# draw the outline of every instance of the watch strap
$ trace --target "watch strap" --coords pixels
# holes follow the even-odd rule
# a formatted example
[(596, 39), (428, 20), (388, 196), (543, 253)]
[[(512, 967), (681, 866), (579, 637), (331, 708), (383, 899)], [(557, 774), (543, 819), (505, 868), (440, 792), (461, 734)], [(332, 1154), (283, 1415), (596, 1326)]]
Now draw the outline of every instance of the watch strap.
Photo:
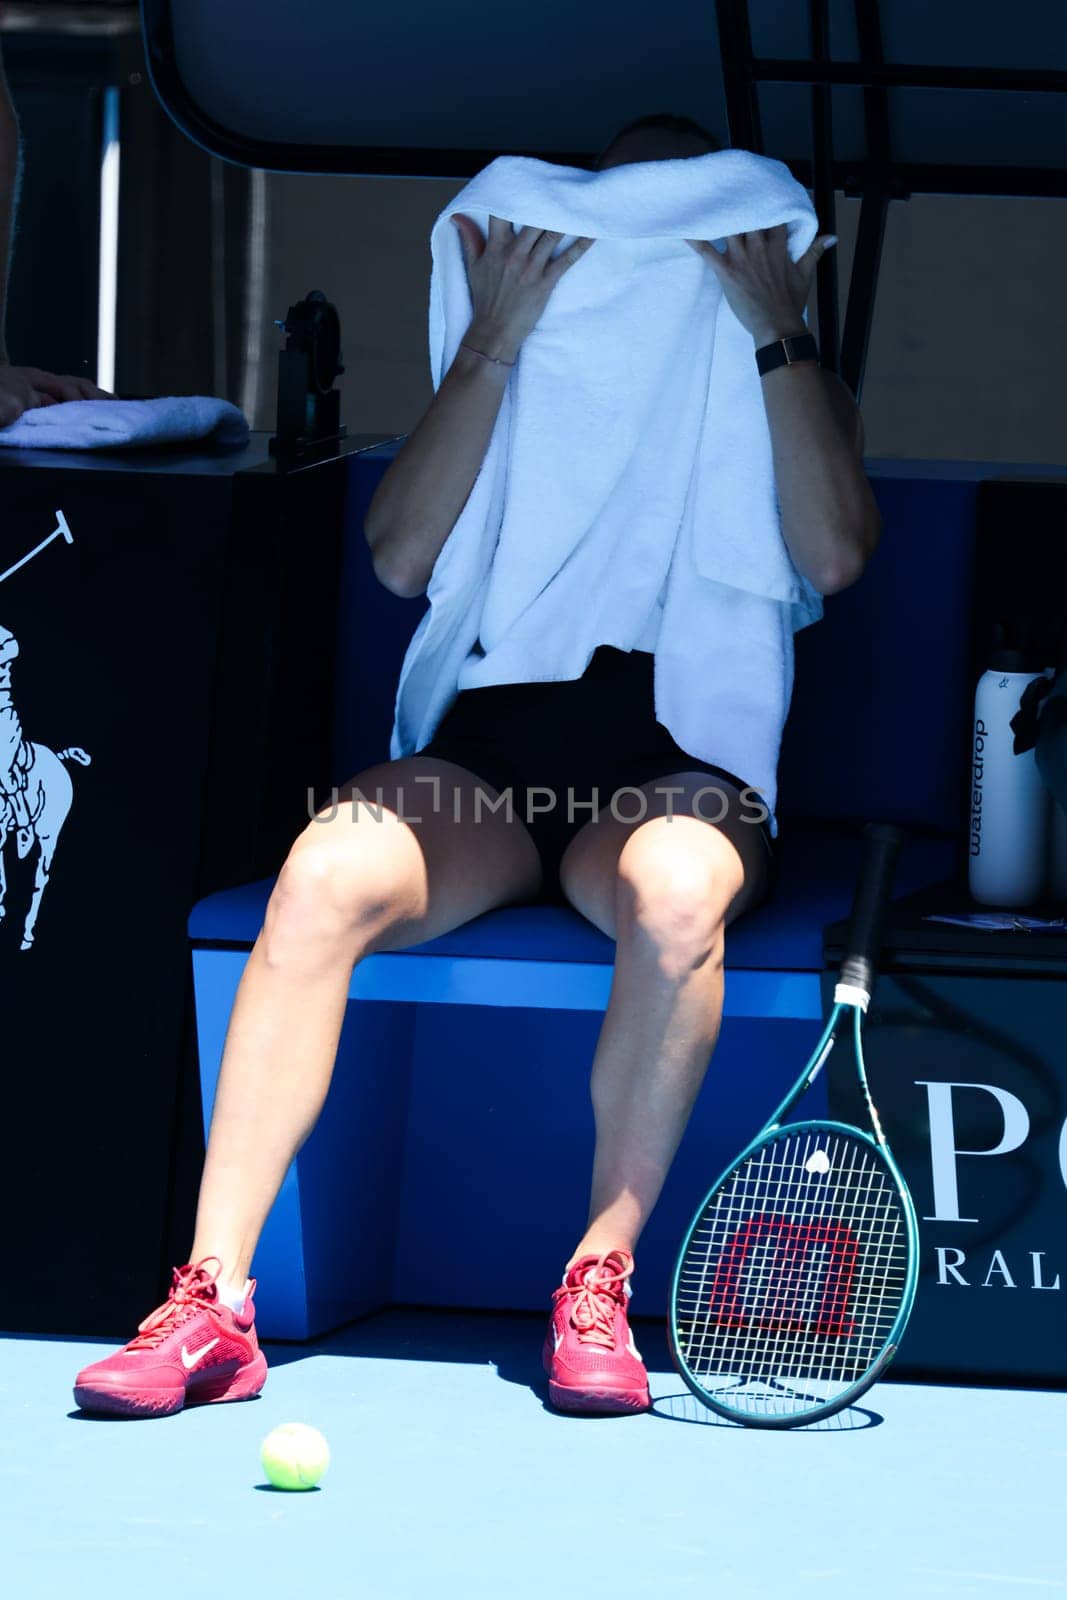
[(802, 334), (787, 337), (760, 347), (755, 353), (759, 374), (762, 376), (780, 366), (800, 361), (811, 360), (818, 361), (819, 355), (816, 339), (812, 333), (806, 332)]

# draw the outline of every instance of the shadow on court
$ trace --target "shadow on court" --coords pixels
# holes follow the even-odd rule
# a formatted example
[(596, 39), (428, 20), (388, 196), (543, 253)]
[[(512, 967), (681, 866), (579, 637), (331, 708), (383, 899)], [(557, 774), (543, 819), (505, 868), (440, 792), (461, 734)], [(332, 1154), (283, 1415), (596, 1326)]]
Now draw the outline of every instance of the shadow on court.
[[(657, 1398), (653, 1404), (651, 1414), (661, 1420), (732, 1429), (739, 1429), (744, 1425), (720, 1416), (704, 1406), (688, 1391)], [(883, 1415), (866, 1408), (853, 1406), (822, 1420), (796, 1428), (775, 1430), (780, 1433), (801, 1434), (853, 1431), (877, 1427), (885, 1421)]]
[[(547, 1324), (547, 1312), (543, 1314), (393, 1307), (348, 1325), (323, 1339), (300, 1345), (264, 1341), (263, 1348), (272, 1369), (315, 1356), (363, 1358), (494, 1367), (499, 1379), (530, 1391), (547, 1406), (547, 1380), (541, 1365), (541, 1350)], [(656, 1368), (670, 1367), (663, 1329), (653, 1321), (644, 1326), (635, 1320), (635, 1336), (648, 1362)]]

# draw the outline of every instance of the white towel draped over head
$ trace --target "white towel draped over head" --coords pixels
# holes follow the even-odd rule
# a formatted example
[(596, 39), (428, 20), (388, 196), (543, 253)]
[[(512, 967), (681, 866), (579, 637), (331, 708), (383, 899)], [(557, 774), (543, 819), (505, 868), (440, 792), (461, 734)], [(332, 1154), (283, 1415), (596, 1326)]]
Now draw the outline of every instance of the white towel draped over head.
[[(581, 635), (602, 609), (601, 639), (629, 648), (667, 579), (664, 625), (685, 629), (687, 592), (705, 582), (780, 603), (789, 613), (791, 631), (821, 616), (819, 595), (797, 570), (782, 539), (774, 484), (772, 451), (753, 339), (727, 303), (715, 271), (686, 240), (726, 241), (726, 236), (786, 224), (788, 254), (796, 260), (813, 241), (818, 224), (808, 195), (783, 164), (741, 149), (698, 157), (626, 164), (595, 173), (522, 157), (501, 156), (476, 175), (439, 215), (432, 230), (429, 337), (433, 389), (439, 388), (471, 323), (472, 303), (454, 212), (471, 216), (488, 237), (490, 216), (563, 234), (556, 255), (584, 235), (597, 241), (562, 276), (518, 355), (475, 486), (435, 564), (427, 591), (430, 602), (400, 672), (392, 755), (410, 754), (427, 741), (454, 695), (459, 671), (477, 639), (487, 654), (517, 630), (548, 586), (567, 570), (584, 575), (588, 609)], [(574, 675), (574, 662), (560, 659), (547, 671), (543, 658), (533, 677)], [(559, 616), (564, 634), (576, 619)]]

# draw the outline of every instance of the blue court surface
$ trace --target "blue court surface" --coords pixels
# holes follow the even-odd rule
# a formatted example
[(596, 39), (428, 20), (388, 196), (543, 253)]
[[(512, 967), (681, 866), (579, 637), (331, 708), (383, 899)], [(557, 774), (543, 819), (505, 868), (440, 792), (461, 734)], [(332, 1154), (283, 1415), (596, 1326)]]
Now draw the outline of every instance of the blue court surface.
[[(1067, 1593), (1062, 1511), (1067, 1461), (1067, 1394), (882, 1382), (856, 1410), (805, 1431), (749, 1431), (716, 1419), (689, 1396), (671, 1368), (660, 1323), (636, 1323), (637, 1338), (652, 1372), (653, 1411), (633, 1418), (567, 1418), (548, 1410), (538, 1359), (544, 1323), (540, 1318), (391, 1309), (309, 1346), (265, 1346), (273, 1369), (262, 1396), (254, 1402), (197, 1408), (167, 1419), (139, 1422), (90, 1419), (75, 1409), (69, 1386), (78, 1367), (109, 1347), (105, 1341), (19, 1338), (0, 1341), (0, 1504), (3, 1593), (25, 1600), (187, 1596), (196, 1593), (396, 1600), (435, 1595), (628, 1597), (685, 1594), (811, 1597), (1006, 1597)], [(328, 1435), (333, 1461), (320, 1489), (296, 1494), (270, 1489), (258, 1462), (259, 1442), (272, 1427), (287, 1421), (309, 1422)]]

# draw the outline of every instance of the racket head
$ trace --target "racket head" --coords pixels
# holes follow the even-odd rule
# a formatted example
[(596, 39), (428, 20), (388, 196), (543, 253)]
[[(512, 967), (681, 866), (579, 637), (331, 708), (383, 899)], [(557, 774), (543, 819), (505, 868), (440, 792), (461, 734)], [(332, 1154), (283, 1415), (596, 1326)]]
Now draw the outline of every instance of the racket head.
[(676, 1265), (671, 1288), (668, 1328), (672, 1359), (687, 1385), (712, 1411), (747, 1426), (792, 1427), (826, 1418), (853, 1402), (880, 1377), (894, 1354), (914, 1302), (918, 1260), (918, 1231), (912, 1200), (888, 1150), (859, 1129), (832, 1121), (804, 1121), (761, 1133), (716, 1182), (694, 1217)]

